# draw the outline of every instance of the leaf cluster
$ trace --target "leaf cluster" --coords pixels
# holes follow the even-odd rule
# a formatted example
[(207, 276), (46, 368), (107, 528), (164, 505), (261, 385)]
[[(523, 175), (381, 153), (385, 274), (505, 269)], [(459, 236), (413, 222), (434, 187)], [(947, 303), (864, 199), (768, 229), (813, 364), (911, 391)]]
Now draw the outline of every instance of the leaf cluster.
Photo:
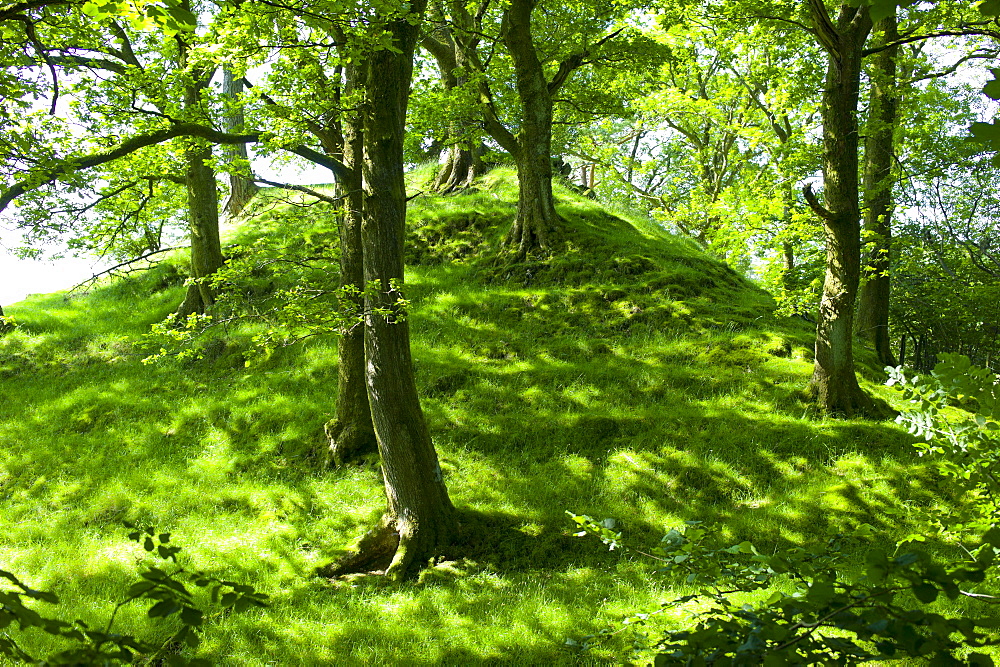
[[(665, 611), (695, 608), (684, 630), (669, 630), (650, 639), (648, 631), (641, 633), (645, 646), (655, 652), (655, 665), (848, 665), (870, 660), (916, 658), (942, 665), (993, 665), (991, 657), (974, 651), (959, 659), (964, 650), (1000, 643), (986, 632), (996, 626), (989, 618), (951, 617), (923, 608), (942, 597), (954, 600), (968, 588), (984, 581), (993, 564), (1000, 541), (1000, 529), (987, 532), (971, 558), (957, 563), (941, 562), (918, 550), (892, 556), (878, 547), (869, 551), (858, 576), (848, 576), (843, 549), (848, 542), (872, 537), (872, 527), (863, 524), (852, 536), (835, 536), (819, 549), (793, 547), (762, 555), (749, 541), (718, 548), (718, 528), (689, 521), (683, 528), (670, 530), (650, 554), (631, 549), (660, 562), (659, 573), (680, 576), (697, 591), (665, 603), (659, 611), (632, 615), (623, 621), (623, 628), (637, 629)], [(581, 529), (578, 535), (593, 534), (611, 546), (622, 549), (621, 534), (610, 530), (608, 520), (597, 522), (588, 517), (571, 515)], [(583, 649), (617, 631), (569, 643)]]

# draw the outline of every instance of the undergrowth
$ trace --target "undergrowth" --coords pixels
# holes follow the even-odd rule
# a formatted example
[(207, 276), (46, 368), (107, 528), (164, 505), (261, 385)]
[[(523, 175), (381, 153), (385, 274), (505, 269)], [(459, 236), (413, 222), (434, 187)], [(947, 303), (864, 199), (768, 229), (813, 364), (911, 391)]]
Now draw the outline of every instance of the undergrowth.
[[(336, 339), (317, 335), (246, 364), (261, 324), (235, 321), (216, 329), (201, 358), (141, 363), (159, 344), (143, 336), (181, 302), (185, 260), (179, 254), (140, 274), (93, 287), (88, 294), (36, 296), (6, 309), (19, 326), (0, 340), (0, 566), (34, 587), (54, 591), (87, 622), (138, 572), (137, 550), (120, 546), (120, 523), (155, 524), (187, 544), (192, 566), (211, 575), (246, 581), (272, 597), (269, 608), (207, 622), (196, 655), (218, 664), (423, 663), (571, 663), (615, 659), (630, 648), (608, 641), (586, 659), (564, 648), (565, 638), (592, 634), (630, 612), (682, 594), (683, 585), (655, 577), (629, 556), (595, 550), (573, 537), (565, 512), (617, 518), (637, 543), (657, 541), (667, 528), (695, 519), (719, 525), (725, 539), (750, 540), (761, 549), (810, 544), (868, 523), (891, 543), (909, 533), (911, 509), (961, 503), (914, 454), (909, 435), (892, 423), (826, 419), (801, 398), (811, 370), (811, 326), (800, 320), (775, 317), (770, 297), (720, 262), (642, 218), (632, 219), (557, 187), (566, 244), (559, 253), (513, 265), (497, 254), (517, 197), (512, 171), (500, 169), (483, 178), (476, 191), (445, 197), (418, 196), (409, 203), (407, 290), (418, 388), (453, 500), (461, 510), (466, 543), (414, 581), (400, 586), (319, 582), (312, 571), (331, 560), (378, 516), (384, 503), (380, 475), (374, 463), (334, 470), (323, 468), (323, 424), (332, 417), (336, 392)], [(273, 256), (292, 257), (305, 248), (333, 267), (337, 251), (331, 210), (304, 202), (272, 202), (230, 234), (230, 244), (266, 246)], [(262, 262), (243, 287), (249, 299), (264, 299), (300, 276), (286, 261)], [(117, 624), (134, 636), (168, 638), (139, 611), (123, 609)], [(892, 401), (878, 369), (863, 370), (868, 389)], [(310, 277), (336, 285), (335, 270)]]

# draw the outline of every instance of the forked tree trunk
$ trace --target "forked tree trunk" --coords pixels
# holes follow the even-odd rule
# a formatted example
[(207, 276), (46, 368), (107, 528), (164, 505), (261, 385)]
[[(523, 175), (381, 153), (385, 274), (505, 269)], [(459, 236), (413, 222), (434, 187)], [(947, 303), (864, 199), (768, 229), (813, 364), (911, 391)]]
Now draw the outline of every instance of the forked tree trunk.
[(822, 107), (823, 132), (825, 209), (810, 195), (810, 203), (823, 220), (826, 245), (826, 272), (817, 326), (814, 371), (809, 388), (822, 409), (827, 412), (848, 415), (874, 413), (874, 405), (870, 397), (861, 390), (855, 373), (853, 355), (853, 321), (860, 275), (860, 214), (858, 184), (858, 131), (857, 112), (863, 47), (872, 26), (867, 7), (841, 6), (836, 27), (832, 24), (821, 0), (809, 0), (815, 25), (829, 57)]
[(517, 148), (513, 155), (517, 164), (519, 187), (519, 200), (515, 220), (504, 243), (514, 250), (516, 259), (523, 259), (533, 249), (552, 250), (558, 232), (560, 219), (555, 208), (552, 189), (551, 141), (553, 113), (550, 86), (534, 47), (531, 30), (531, 16), (535, 3), (531, 0), (513, 0), (503, 16), (501, 35), (514, 64), (516, 88), (520, 105), (520, 128), (516, 138)]
[[(256, 194), (259, 188), (255, 183), (244, 171), (248, 158), (246, 143), (224, 146), (224, 154), (229, 162), (236, 163), (237, 171), (229, 174), (230, 192), (223, 206), (228, 217), (232, 218), (239, 214)], [(242, 78), (234, 76), (232, 70), (228, 66), (223, 68), (223, 95), (235, 105), (225, 115), (225, 128), (227, 132), (234, 133), (243, 132), (245, 123), (243, 111), (238, 105), (244, 89)]]
[[(365, 65), (364, 91), (365, 97), (363, 186), (365, 193), (362, 227), (362, 241), (365, 285), (378, 284), (378, 290), (369, 290), (365, 303), (365, 350), (368, 394), (380, 455), (388, 507), (378, 526), (361, 539), (354, 553), (321, 573), (331, 575), (362, 570), (384, 570), (388, 578), (399, 579), (450, 544), (457, 537), (457, 521), (418, 398), (412, 368), (408, 322), (398, 303), (403, 277), (403, 247), (406, 197), (403, 170), (403, 142), (405, 117), (417, 28), (406, 21), (394, 21), (387, 26), (399, 51), (381, 50), (370, 55)], [(416, 0), (410, 11), (422, 15), (426, 0)], [(374, 312), (378, 309), (392, 313), (388, 316)]]
[(184, 301), (178, 309), (178, 316), (183, 317), (193, 313), (204, 313), (215, 301), (214, 289), (203, 280), (217, 271), (223, 264), (219, 228), (218, 196), (215, 171), (211, 166), (212, 154), (211, 146), (201, 140), (190, 140), (195, 143), (185, 152), (191, 262), (191, 277), (194, 281), (188, 288)]
[[(893, 174), (894, 132), (897, 121), (896, 61), (897, 47), (893, 47), (875, 54), (872, 65), (868, 128), (866, 133), (864, 186), (867, 208), (864, 221), (864, 228), (869, 241), (864, 282), (860, 288), (856, 326), (858, 336), (872, 343), (882, 364), (896, 367), (897, 363), (890, 348), (889, 327), (891, 245), (891, 218), (893, 214)], [(883, 33), (883, 42), (891, 42), (898, 38), (896, 17), (894, 13), (879, 22), (878, 27)]]
[[(372, 421), (365, 376), (364, 322), (359, 321), (341, 335), (338, 345), (338, 389), (335, 418), (326, 427), (326, 433), (329, 438), (332, 462), (336, 465), (342, 465), (378, 448)], [(343, 123), (343, 160), (348, 169), (347, 174), (338, 181), (338, 192), (344, 199), (344, 211), (340, 219), (341, 271), (341, 286), (352, 286), (357, 296), (346, 296), (343, 307), (360, 315), (363, 310), (364, 272), (362, 242), (362, 186), (363, 134), (357, 118), (350, 118)], [(351, 66), (347, 85), (352, 87), (355, 68)]]

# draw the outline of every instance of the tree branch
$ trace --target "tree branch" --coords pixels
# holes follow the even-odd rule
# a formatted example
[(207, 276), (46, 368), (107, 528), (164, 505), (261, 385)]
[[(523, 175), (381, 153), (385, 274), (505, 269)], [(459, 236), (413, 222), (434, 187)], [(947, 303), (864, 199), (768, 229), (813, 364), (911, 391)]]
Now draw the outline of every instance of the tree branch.
[(822, 219), (829, 220), (833, 218), (833, 213), (821, 205), (812, 189), (812, 183), (807, 183), (802, 190), (804, 196), (811, 209)]

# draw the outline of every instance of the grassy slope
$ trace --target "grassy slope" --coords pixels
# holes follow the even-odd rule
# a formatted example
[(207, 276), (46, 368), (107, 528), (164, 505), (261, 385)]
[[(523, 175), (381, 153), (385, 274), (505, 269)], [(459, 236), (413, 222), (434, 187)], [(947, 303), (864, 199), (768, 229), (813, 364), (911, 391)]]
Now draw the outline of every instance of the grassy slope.
[[(908, 533), (907, 517), (914, 506), (949, 502), (917, 464), (905, 434), (891, 424), (820, 418), (798, 398), (809, 376), (810, 329), (803, 323), (773, 317), (768, 296), (686, 242), (567, 192), (560, 192), (560, 210), (571, 232), (571, 249), (553, 260), (497, 268), (485, 259), (501, 237), (515, 198), (510, 173), (495, 172), (478, 193), (444, 198), (421, 197), (411, 202), (410, 288), (417, 380), (451, 493), (475, 536), (465, 559), (427, 571), (419, 581), (388, 589), (376, 583), (330, 585), (309, 575), (361, 532), (383, 506), (379, 475), (373, 465), (323, 472), (311, 462), (336, 392), (335, 341), (316, 339), (281, 352), (257, 369), (247, 370), (224, 353), (213, 359), (144, 365), (133, 341), (179, 302), (181, 290), (163, 267), (68, 300), (59, 295), (33, 297), (8, 309), (23, 327), (0, 341), (0, 563), (37, 587), (56, 589), (78, 617), (99, 623), (135, 573), (143, 552), (123, 539), (122, 519), (147, 522), (172, 532), (192, 565), (249, 581), (275, 598), (268, 610), (211, 621), (201, 653), (217, 663), (424, 662), (572, 662), (578, 658), (562, 650), (562, 640), (615, 624), (626, 611), (650, 609), (679, 589), (648, 574), (649, 566), (572, 536), (565, 511), (617, 518), (636, 545), (652, 542), (669, 526), (691, 518), (720, 523), (734, 540), (750, 539), (761, 545), (816, 542), (825, 533), (868, 521), (893, 541)], [(121, 630), (166, 636), (166, 628), (148, 623), (141, 608), (125, 609)], [(271, 216), (291, 238), (310, 216)], [(611, 656), (622, 647), (612, 642), (596, 656)]]

